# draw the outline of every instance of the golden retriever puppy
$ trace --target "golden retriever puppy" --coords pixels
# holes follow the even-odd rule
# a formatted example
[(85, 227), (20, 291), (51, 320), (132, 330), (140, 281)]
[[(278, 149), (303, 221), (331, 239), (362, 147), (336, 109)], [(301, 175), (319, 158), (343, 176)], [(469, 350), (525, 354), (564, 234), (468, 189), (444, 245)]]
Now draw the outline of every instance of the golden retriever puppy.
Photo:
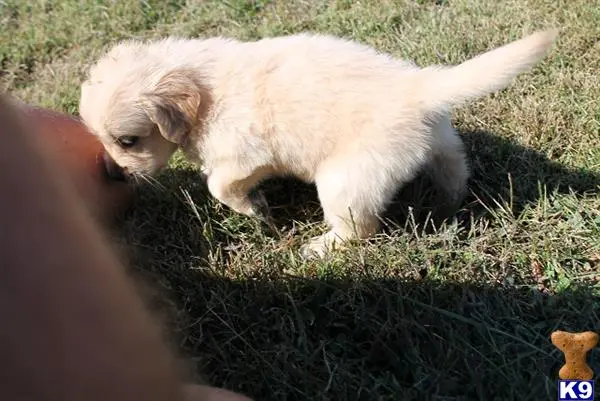
[(463, 199), (469, 174), (462, 142), (450, 123), (449, 108), (507, 87), (515, 77), (540, 61), (554, 41), (557, 30), (539, 32), (476, 57), (456, 66), (430, 66), (422, 69), (410, 62), (398, 60), (364, 45), (330, 36), (303, 34), (244, 42), (224, 38), (198, 39), (169, 38), (151, 42), (130, 41), (118, 44), (93, 65), (81, 89), (80, 114), (87, 125), (106, 146), (108, 169), (118, 174), (153, 174), (167, 165), (170, 156), (179, 148), (193, 161), (201, 164), (212, 195), (239, 213), (257, 217), (265, 198), (250, 199), (248, 192), (262, 180), (277, 175), (291, 175), (316, 185), (326, 221), (332, 229), (302, 247), (302, 254), (321, 256), (334, 245), (352, 237), (367, 238), (379, 229), (379, 216), (398, 189), (413, 178), (426, 165), (430, 166), (436, 183), (444, 190), (450, 203), (455, 205)]

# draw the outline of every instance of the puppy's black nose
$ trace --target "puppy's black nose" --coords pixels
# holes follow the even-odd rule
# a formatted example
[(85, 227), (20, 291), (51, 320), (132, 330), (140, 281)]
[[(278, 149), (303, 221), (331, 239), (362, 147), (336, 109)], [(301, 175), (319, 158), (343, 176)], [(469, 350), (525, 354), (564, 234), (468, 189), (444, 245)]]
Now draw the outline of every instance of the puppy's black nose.
[(120, 181), (127, 181), (127, 175), (124, 168), (118, 165), (110, 156), (107, 152), (103, 152), (103, 162), (105, 170), (107, 175), (111, 180)]

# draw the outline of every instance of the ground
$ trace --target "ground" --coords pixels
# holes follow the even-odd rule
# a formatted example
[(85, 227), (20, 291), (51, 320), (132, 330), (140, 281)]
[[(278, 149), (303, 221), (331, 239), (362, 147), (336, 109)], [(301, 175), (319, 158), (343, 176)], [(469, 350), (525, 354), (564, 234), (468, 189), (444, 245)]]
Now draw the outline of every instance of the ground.
[[(453, 120), (466, 142), (473, 171), (468, 200), (446, 221), (428, 219), (431, 196), (426, 178), (420, 178), (399, 194), (390, 211), (383, 234), (323, 261), (304, 261), (297, 256), (300, 243), (324, 230), (314, 188), (287, 179), (265, 184), (279, 223), (276, 232), (234, 213), (211, 198), (194, 168), (178, 157), (156, 183), (139, 189), (136, 205), (113, 236), (137, 281), (149, 283), (149, 302), (164, 323), (173, 347), (212, 383), (246, 393), (258, 400), (501, 400), (545, 400), (555, 398), (557, 373), (563, 356), (549, 341), (552, 330), (600, 330), (600, 121), (600, 7), (591, 0), (549, 1), (542, 0), (358, 1), (334, 0), (290, 1), (159, 1), (7, 1), (0, 2), (0, 82), (12, 93), (30, 103), (77, 114), (78, 88), (87, 65), (108, 45), (120, 39), (171, 34), (196, 36), (225, 35), (247, 40), (308, 30), (345, 36), (422, 64), (459, 62), (540, 28), (560, 27), (560, 38), (546, 59), (509, 88), (454, 111)], [(600, 346), (589, 356), (589, 364), (600, 373)]]

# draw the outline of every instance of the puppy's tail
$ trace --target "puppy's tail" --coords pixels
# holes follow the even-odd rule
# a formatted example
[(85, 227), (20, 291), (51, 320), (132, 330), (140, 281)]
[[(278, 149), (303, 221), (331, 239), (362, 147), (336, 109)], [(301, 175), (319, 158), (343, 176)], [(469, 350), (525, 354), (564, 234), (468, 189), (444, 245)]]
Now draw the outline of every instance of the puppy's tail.
[(415, 81), (419, 86), (420, 95), (419, 104), (423, 110), (434, 110), (445, 109), (505, 88), (510, 85), (515, 77), (528, 70), (541, 60), (554, 42), (558, 34), (558, 30), (552, 29), (550, 30), (537, 32), (531, 35), (482, 54), (456, 66), (448, 67), (427, 67), (417, 73), (419, 78)]

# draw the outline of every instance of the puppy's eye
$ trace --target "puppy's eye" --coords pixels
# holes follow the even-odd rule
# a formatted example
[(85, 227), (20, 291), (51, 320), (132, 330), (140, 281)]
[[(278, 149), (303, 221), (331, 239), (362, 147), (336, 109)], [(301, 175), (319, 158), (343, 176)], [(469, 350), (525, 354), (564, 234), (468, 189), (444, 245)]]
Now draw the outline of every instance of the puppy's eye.
[(134, 136), (122, 136), (118, 138), (117, 137), (116, 142), (123, 148), (130, 148), (134, 146), (138, 141), (140, 137)]

